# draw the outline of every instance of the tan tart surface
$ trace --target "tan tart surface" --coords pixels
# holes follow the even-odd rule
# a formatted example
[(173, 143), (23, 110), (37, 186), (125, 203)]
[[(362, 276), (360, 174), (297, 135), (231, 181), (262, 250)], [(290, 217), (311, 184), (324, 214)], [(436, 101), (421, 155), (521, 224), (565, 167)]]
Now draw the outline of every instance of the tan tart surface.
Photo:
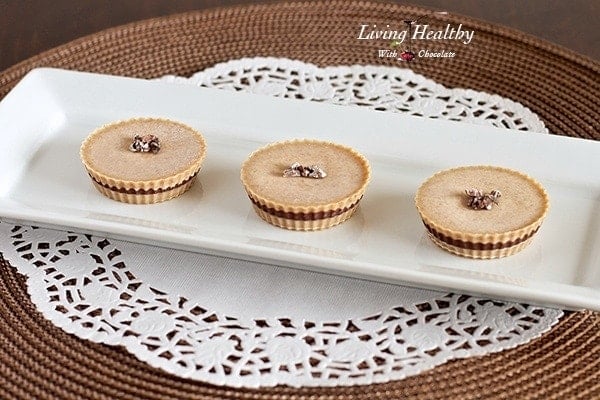
[[(549, 207), (549, 202), (547, 194), (543, 187), (534, 180), (526, 175), (516, 171), (500, 167), (488, 166), (467, 166), (441, 171), (426, 180), (418, 190), (415, 199), (415, 203), (423, 219), (447, 230), (463, 233), (478, 234), (497, 234), (515, 231), (536, 223), (545, 217)], [(491, 210), (474, 210), (467, 206), (468, 199), (464, 191), (471, 188), (479, 189), (487, 193), (495, 189), (501, 191), (502, 197), (498, 200), (499, 205), (494, 205)]]
[[(199, 169), (205, 154), (206, 146), (203, 137), (194, 129), (184, 124), (164, 119), (152, 118), (138, 118), (118, 122), (103, 126), (92, 133), (83, 143), (81, 147), (81, 158), (88, 171), (96, 178), (106, 182), (118, 181), (129, 182), (159, 181), (171, 178), (175, 181), (183, 181)], [(152, 134), (159, 137), (161, 148), (157, 154), (134, 152), (130, 151), (129, 147), (136, 134), (141, 135)]]
[[(292, 140), (268, 145), (252, 153), (243, 165), (241, 172), (241, 179), (246, 189), (255, 199), (266, 203), (270, 206), (289, 206), (302, 209), (320, 206), (333, 205), (347, 201), (358, 201), (362, 195), (370, 179), (370, 167), (366, 159), (351, 148), (328, 142), (312, 140)], [(296, 161), (305, 166), (318, 165), (328, 174), (324, 179), (317, 179), (301, 177), (283, 177), (283, 171)]]

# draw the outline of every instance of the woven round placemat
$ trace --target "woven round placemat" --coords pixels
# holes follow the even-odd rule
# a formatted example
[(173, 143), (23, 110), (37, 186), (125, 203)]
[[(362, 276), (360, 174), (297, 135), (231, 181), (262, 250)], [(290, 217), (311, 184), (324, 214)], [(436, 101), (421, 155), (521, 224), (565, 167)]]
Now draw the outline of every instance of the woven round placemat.
[[(409, 65), (376, 57), (381, 42), (357, 39), (360, 23), (399, 26), (402, 20), (431, 12), (423, 8), (365, 1), (320, 1), (248, 6), (189, 13), (139, 22), (115, 28), (82, 38), (29, 59), (0, 73), (0, 99), (32, 68), (47, 66), (145, 78), (152, 78), (167, 74), (189, 75), (216, 63), (243, 57), (266, 56), (294, 58), (319, 65), (384, 64), (410, 68), (449, 87), (463, 87), (498, 94), (522, 103), (539, 115), (552, 133), (600, 140), (600, 63), (570, 51), (513, 30), (460, 16), (429, 16), (426, 21), (432, 28), (463, 24), (463, 29), (475, 29), (475, 37), (468, 46), (451, 40), (428, 43), (426, 49), (456, 51), (456, 58), (418, 59)], [(525, 345), (495, 354), (452, 361), (420, 375), (391, 383), (354, 387), (293, 389), (284, 387), (251, 390), (220, 387), (178, 378), (148, 366), (121, 348), (102, 345), (79, 339), (57, 328), (39, 314), (27, 295), (25, 279), (0, 256), (0, 399), (289, 399), (547, 399), (600, 399), (600, 315), (592, 312), (568, 312), (551, 331)]]

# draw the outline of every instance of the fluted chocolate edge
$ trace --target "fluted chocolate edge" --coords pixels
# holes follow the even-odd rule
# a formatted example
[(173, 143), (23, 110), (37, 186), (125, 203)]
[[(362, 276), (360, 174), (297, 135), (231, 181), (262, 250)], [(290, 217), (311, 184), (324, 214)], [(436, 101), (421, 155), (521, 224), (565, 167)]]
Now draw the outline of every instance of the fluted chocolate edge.
[(362, 198), (362, 196), (355, 202), (347, 207), (321, 211), (311, 212), (294, 212), (276, 209), (259, 202), (249, 195), (249, 198), (253, 204), (261, 210), (276, 217), (299, 221), (311, 221), (332, 218), (340, 215), (356, 207)]
[(538, 226), (533, 230), (522, 237), (504, 242), (490, 242), (486, 243), (482, 242), (476, 242), (466, 241), (450, 237), (439, 232), (423, 221), (423, 223), (429, 233), (441, 241), (449, 245), (463, 249), (481, 251), (485, 251), (496, 250), (513, 247), (528, 240), (539, 230), (540, 226)]

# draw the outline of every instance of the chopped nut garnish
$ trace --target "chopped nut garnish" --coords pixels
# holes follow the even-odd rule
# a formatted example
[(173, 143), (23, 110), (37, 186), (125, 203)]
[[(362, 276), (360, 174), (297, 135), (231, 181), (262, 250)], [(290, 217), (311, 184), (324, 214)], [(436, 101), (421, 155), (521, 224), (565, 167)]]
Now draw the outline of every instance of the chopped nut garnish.
[(308, 166), (303, 166), (297, 162), (295, 162), (288, 168), (284, 170), (283, 175), (285, 177), (307, 177), (317, 179), (321, 179), (327, 176), (327, 173), (320, 167), (316, 165)]
[(493, 205), (498, 205), (498, 200), (501, 196), (501, 192), (497, 190), (493, 190), (488, 194), (484, 193), (478, 189), (473, 188), (464, 191), (468, 197), (468, 206), (473, 209), (480, 210), (491, 210)]
[(155, 154), (160, 150), (160, 142), (157, 136), (150, 134), (148, 134), (143, 136), (135, 135), (132, 143), (128, 149), (133, 152), (151, 152)]

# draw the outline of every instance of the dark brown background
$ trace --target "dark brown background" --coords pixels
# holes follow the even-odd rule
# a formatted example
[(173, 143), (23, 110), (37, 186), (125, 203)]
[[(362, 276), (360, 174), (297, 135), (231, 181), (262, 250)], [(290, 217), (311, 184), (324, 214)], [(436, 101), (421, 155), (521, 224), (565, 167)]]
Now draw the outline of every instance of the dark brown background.
[[(0, 71), (31, 56), (79, 37), (111, 27), (138, 20), (188, 11), (213, 7), (254, 3), (258, 1), (237, 0), (31, 0), (0, 0)], [(600, 27), (600, 0), (456, 0), (452, 1), (436, 0), (415, 0), (410, 3), (470, 16), (512, 27), (569, 48), (594, 59), (600, 59)]]

